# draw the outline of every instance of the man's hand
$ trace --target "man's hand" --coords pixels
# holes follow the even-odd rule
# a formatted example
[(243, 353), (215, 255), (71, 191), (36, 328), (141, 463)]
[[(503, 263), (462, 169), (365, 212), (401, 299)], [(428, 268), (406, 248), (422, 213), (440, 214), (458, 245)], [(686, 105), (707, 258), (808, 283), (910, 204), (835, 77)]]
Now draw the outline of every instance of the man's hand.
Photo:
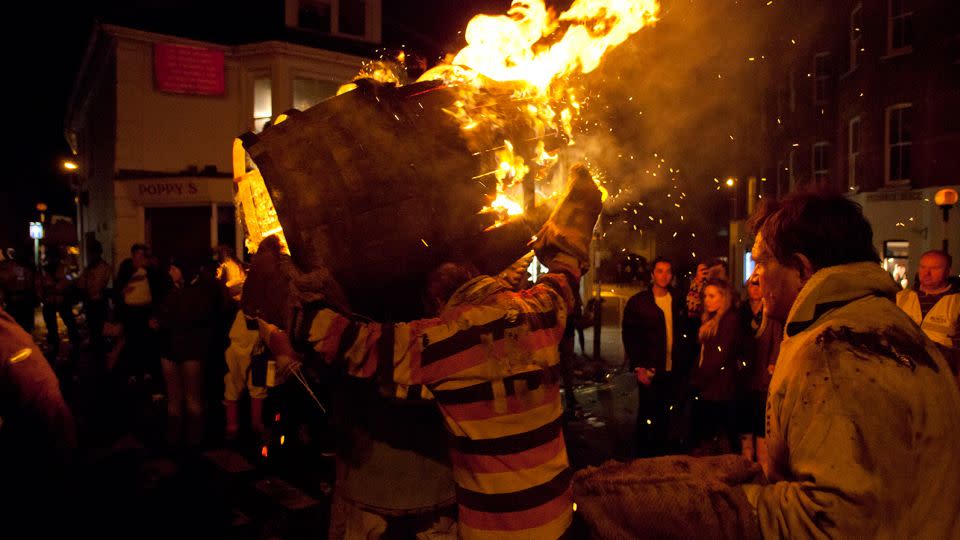
[(261, 319), (257, 319), (261, 338), (267, 345), (273, 355), (276, 362), (277, 376), (279, 380), (283, 380), (294, 370), (301, 364), (299, 357), (295, 352), (289, 340), (289, 336), (274, 325)]
[(279, 328), (275, 325), (268, 322), (262, 319), (257, 319), (258, 326), (260, 335), (264, 342), (269, 344), (271, 335), (274, 332), (279, 332)]
[(649, 386), (651, 384), (656, 371), (655, 369), (648, 369), (640, 367), (636, 367), (635, 370), (635, 374), (637, 381), (645, 386)]
[(540, 260), (549, 268), (552, 260), (559, 254), (564, 254), (575, 259), (583, 271), (589, 267), (589, 247), (596, 222), (602, 208), (601, 194), (586, 167), (580, 163), (571, 167), (566, 193), (539, 232), (532, 246)]

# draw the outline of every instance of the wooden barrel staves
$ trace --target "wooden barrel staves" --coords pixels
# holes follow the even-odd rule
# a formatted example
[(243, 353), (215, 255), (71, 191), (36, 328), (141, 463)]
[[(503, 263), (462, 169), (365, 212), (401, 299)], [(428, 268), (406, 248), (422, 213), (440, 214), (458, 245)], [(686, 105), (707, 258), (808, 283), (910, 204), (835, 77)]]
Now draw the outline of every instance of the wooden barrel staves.
[(288, 119), (255, 134), (241, 136), (244, 147), (258, 167), (275, 206), (294, 261), (303, 272), (325, 265), (343, 287), (355, 311), (379, 319), (398, 319), (419, 315), (424, 278), (436, 265), (449, 260), (469, 260), (486, 273), (498, 272), (527, 251), (526, 243), (542, 222), (545, 212), (537, 212), (491, 230), (495, 217), (479, 211), (495, 196), (495, 182), (477, 180), (484, 165), (482, 153), (470, 150), (455, 120), (447, 112), (457, 97), (438, 82), (425, 82), (402, 87), (361, 81), (357, 89), (327, 100), (303, 112), (291, 112)]

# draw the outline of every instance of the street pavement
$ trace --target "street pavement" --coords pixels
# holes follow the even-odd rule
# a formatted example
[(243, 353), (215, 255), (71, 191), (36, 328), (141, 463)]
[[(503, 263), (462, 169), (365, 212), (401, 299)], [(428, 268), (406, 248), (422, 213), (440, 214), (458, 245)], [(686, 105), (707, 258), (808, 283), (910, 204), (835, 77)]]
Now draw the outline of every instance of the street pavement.
[[(55, 360), (63, 391), (77, 418), (81, 443), (74, 486), (76, 506), (68, 512), (76, 521), (75, 530), (101, 538), (148, 538), (193, 537), (244, 539), (326, 538), (333, 478), (333, 457), (318, 452), (315, 446), (296, 445), (297, 434), (287, 434), (286, 446), (280, 446), (275, 432), (266, 458), (259, 440), (230, 445), (214, 434), (202, 451), (190, 453), (169, 451), (162, 442), (164, 402), (151, 400), (142, 388), (116, 389), (103, 381), (86, 353), (71, 353), (68, 343), (63, 342), (60, 359)], [(575, 363), (582, 378), (576, 380), (574, 392), (579, 409), (568, 414), (565, 433), (571, 464), (577, 469), (612, 459), (629, 459), (633, 452), (632, 437), (637, 400), (634, 375), (622, 371), (623, 356), (619, 330), (619, 311), (623, 301), (605, 298), (599, 363), (589, 355), (580, 355)], [(587, 349), (592, 354), (593, 329), (585, 330)], [(34, 337), (44, 344), (45, 331), (41, 323)], [(214, 413), (210, 422), (220, 421)]]

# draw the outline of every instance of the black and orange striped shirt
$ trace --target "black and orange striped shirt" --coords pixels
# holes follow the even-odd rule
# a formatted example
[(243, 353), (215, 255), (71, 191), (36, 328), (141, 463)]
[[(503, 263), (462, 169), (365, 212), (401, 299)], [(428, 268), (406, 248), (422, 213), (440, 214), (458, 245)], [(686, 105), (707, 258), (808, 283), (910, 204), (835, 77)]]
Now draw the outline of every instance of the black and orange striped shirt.
[[(562, 337), (567, 314), (573, 303), (572, 279), (560, 272), (545, 274), (533, 288), (520, 292), (511, 292), (503, 281), (483, 276), (464, 285), (454, 295), (438, 318), (395, 324), (361, 323), (330, 310), (319, 311), (312, 321), (307, 339), (314, 350), (327, 362), (344, 361), (351, 376), (377, 377), (395, 384), (397, 397), (433, 397), (441, 410), (451, 438), (450, 454), (457, 490), (461, 538), (560, 538), (572, 522), (571, 471), (562, 434), (558, 345)], [(579, 278), (575, 264), (564, 270)]]

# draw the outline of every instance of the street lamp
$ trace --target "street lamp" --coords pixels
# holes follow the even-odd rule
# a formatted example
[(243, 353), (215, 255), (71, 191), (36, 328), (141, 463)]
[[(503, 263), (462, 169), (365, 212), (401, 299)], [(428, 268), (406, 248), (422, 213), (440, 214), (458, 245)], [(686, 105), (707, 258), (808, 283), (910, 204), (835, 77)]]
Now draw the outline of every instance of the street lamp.
[(948, 248), (948, 242), (949, 228), (948, 226), (950, 209), (958, 203), (958, 192), (953, 189), (947, 188), (938, 191), (935, 195), (934, 201), (941, 209), (944, 228), (944, 234), (942, 244), (942, 249), (944, 253), (949, 253)]
[(71, 175), (71, 185), (75, 190), (76, 220), (77, 240), (79, 247), (81, 266), (86, 265), (86, 253), (84, 244), (82, 219), (81, 182), (78, 174), (79, 170), (79, 164), (71, 159), (65, 159), (62, 163), (62, 167), (67, 173)]
[(728, 177), (725, 182), (726, 187), (733, 190), (732, 203), (732, 211), (731, 220), (734, 220), (738, 219), (738, 194), (737, 183), (736, 178), (732, 177)]

